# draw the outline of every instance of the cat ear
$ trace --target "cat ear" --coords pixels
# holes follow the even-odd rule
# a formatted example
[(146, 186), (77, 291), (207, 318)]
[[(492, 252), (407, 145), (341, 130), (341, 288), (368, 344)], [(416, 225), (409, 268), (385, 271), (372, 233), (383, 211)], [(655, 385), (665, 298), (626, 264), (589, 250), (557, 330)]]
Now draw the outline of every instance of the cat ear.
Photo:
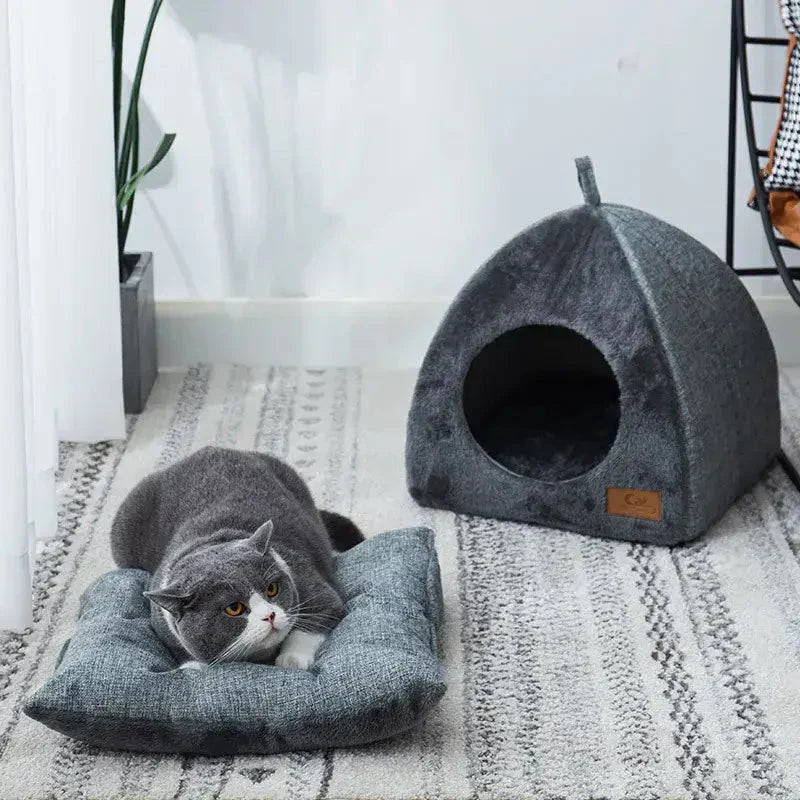
[(182, 594), (171, 587), (166, 587), (165, 589), (154, 591), (147, 591), (143, 593), (145, 597), (163, 608), (175, 617), (180, 619), (180, 617), (193, 598), (193, 594)]
[(248, 544), (262, 554), (266, 554), (274, 528), (272, 520), (268, 520), (257, 529), (247, 540)]

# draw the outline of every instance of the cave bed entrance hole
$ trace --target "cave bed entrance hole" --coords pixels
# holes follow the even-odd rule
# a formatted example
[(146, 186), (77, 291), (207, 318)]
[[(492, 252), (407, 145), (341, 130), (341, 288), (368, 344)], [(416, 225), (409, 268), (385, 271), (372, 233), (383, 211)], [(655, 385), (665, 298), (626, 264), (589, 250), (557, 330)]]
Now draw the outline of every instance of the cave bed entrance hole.
[(600, 350), (588, 339), (567, 327), (551, 325), (530, 325), (508, 331), (484, 347), (471, 363), (463, 385), (463, 409), (468, 426), (476, 442), (495, 461), (515, 474), (543, 481), (559, 482), (584, 474), (600, 463), (610, 451), (616, 436), (620, 418), (620, 389), (612, 370)]

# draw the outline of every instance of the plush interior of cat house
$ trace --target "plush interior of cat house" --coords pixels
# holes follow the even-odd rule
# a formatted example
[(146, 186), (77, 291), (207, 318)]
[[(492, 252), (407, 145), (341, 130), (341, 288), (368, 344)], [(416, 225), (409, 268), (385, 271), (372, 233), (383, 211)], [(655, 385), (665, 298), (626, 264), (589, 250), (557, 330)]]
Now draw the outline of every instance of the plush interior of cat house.
[(776, 360), (771, 340), (753, 301), (733, 272), (707, 248), (683, 232), (639, 210), (601, 203), (590, 161), (578, 159), (578, 172), (586, 204), (554, 215), (525, 230), (497, 252), (472, 278), (452, 304), (432, 341), (419, 376), (408, 421), (407, 474), (410, 493), (421, 504), (616, 538), (667, 544), (690, 540), (705, 531), (774, 459), (779, 449), (779, 409)]

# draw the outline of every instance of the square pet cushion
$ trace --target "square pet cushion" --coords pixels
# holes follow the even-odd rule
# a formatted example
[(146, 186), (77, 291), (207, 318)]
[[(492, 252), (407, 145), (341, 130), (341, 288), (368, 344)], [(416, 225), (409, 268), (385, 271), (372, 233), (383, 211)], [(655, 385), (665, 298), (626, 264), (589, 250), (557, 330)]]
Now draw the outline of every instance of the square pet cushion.
[(438, 634), (443, 612), (439, 568), (432, 532), (424, 527), (382, 533), (337, 557), (337, 576), (346, 604), (346, 614), (318, 653), (318, 661), (309, 672), (241, 662), (217, 665), (199, 670), (182, 670), (150, 626), (148, 601), (141, 595), (149, 583), (147, 571), (120, 568), (101, 577), (86, 590), (74, 635), (65, 646), (53, 676), (25, 701), (26, 714), (63, 734), (102, 747), (141, 751), (217, 754), (267, 753), (358, 745), (394, 736), (412, 728), (446, 691), (438, 655)]

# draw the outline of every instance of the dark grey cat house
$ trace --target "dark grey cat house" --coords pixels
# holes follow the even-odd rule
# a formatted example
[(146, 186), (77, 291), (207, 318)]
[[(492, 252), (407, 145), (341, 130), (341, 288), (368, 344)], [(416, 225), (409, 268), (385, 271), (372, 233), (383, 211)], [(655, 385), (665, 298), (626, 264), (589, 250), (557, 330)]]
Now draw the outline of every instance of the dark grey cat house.
[(421, 367), (408, 420), (406, 463), (409, 492), (422, 505), (570, 530), (598, 536), (663, 544), (686, 542), (706, 531), (758, 478), (779, 452), (780, 426), (777, 367), (773, 346), (757, 308), (735, 274), (708, 249), (683, 232), (639, 210), (600, 202), (590, 162), (579, 158), (578, 169), (586, 204), (548, 217), (520, 233), (493, 256), (460, 292), (440, 325)]

